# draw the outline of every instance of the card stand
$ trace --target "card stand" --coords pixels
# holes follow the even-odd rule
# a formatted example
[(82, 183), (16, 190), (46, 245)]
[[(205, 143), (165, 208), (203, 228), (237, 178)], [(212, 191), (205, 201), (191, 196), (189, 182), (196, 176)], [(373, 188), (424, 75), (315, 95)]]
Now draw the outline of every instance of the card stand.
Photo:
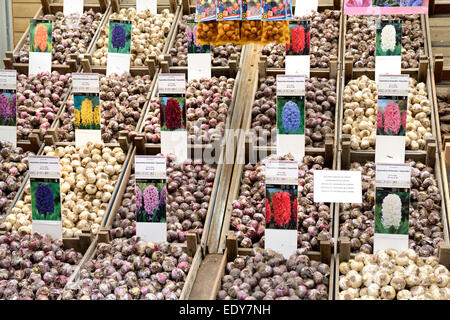
[[(187, 254), (192, 257), (192, 261), (191, 266), (186, 278), (179, 300), (187, 300), (191, 292), (193, 285), (198, 273), (200, 265), (203, 259), (200, 247), (196, 241), (195, 235), (189, 234), (188, 237), (188, 245), (180, 245)], [(77, 266), (72, 274), (69, 278), (65, 287), (67, 289), (72, 287), (81, 280), (81, 272), (82, 266), (93, 259), (97, 256), (97, 248), (100, 243), (109, 243), (109, 241), (103, 241), (100, 236), (96, 236), (91, 242), (84, 254), (82, 259)], [(57, 299), (62, 301), (62, 295)]]
[[(423, 154), (419, 157), (418, 155), (414, 156), (407, 153), (405, 156), (405, 160), (411, 159), (414, 161), (419, 161), (434, 169), (433, 173), (435, 177), (442, 198), (441, 205), (435, 210), (440, 211), (443, 228), (443, 238), (444, 240), (442, 244), (444, 247), (448, 246), (449, 242), (448, 208), (449, 202), (443, 199), (448, 197), (448, 192), (444, 189), (449, 187), (448, 186), (443, 179), (444, 170), (440, 169), (446, 166), (441, 164), (440, 158), (436, 156), (436, 142), (429, 142), (427, 146), (430, 150), (428, 155)], [(375, 153), (358, 153), (350, 152), (350, 143), (348, 135), (343, 135), (342, 140), (342, 151), (340, 155), (338, 155), (338, 166), (339, 170), (349, 170), (351, 163), (356, 162), (360, 163), (362, 165), (369, 161), (375, 161)], [(344, 257), (348, 257), (351, 250), (344, 246), (345, 249), (339, 245), (340, 233), (340, 204), (336, 204), (335, 217), (334, 216), (335, 227), (334, 234), (338, 241), (338, 252), (344, 252)], [(432, 151), (435, 155), (430, 155)], [(351, 252), (352, 256), (355, 252)]]
[[(353, 56), (349, 54), (347, 55), (346, 41), (345, 40), (347, 33), (347, 22), (348, 16), (343, 14), (344, 17), (342, 21), (343, 25), (342, 42), (342, 51), (341, 55), (344, 61), (344, 80), (346, 84), (349, 79), (355, 79), (363, 75), (365, 75), (374, 80), (375, 74), (375, 68), (358, 68), (354, 67), (353, 62)], [(421, 55), (418, 62), (418, 67), (414, 68), (401, 69), (401, 74), (407, 74), (421, 82), (425, 82), (427, 79), (427, 74), (431, 49), (427, 40), (428, 39), (426, 25), (427, 27), (425, 15), (420, 15), (420, 19), (422, 32), (424, 39), (424, 48), (425, 54)]]
[[(29, 27), (28, 27), (15, 47), (14, 51), (5, 53), (6, 58), (4, 60), (6, 69), (15, 69), (19, 73), (28, 74), (28, 63), (20, 63), (19, 56), (20, 49), (24, 46), (29, 34)], [(63, 11), (63, 5), (62, 1), (50, 0), (41, 0), (41, 7), (34, 16), (33, 19), (37, 19), (41, 18), (46, 14), (53, 14)], [(52, 71), (56, 71), (62, 74), (77, 72), (79, 66), (77, 63), (77, 55), (71, 53), (64, 64), (52, 64)], [(109, 11), (105, 0), (99, 0), (97, 4), (84, 4), (84, 10), (86, 11), (92, 9), (95, 13), (99, 12), (104, 13), (100, 25), (102, 25)], [(99, 27), (86, 50), (89, 51), (100, 29)], [(12, 63), (12, 67), (9, 61), (5, 62), (8, 58)]]
[[(433, 138), (427, 139), (424, 147), (420, 150), (414, 150), (406, 149), (405, 154), (405, 159), (412, 159), (416, 161), (418, 160), (424, 162), (429, 160), (431, 165), (434, 165), (433, 159), (435, 158), (434, 152), (432, 149), (438, 147), (439, 140), (436, 142), (436, 136), (439, 139), (440, 131), (436, 118), (437, 110), (437, 104), (434, 81), (432, 76), (430, 70), (427, 70), (425, 78), (422, 82), (424, 82), (426, 86), (427, 96), (431, 103), (431, 112), (429, 116), (431, 127), (431, 131)], [(375, 146), (373, 149), (359, 150), (350, 149), (350, 134), (347, 135), (341, 132), (341, 138), (343, 155), (342, 156), (343, 165), (347, 165), (348, 154), (345, 152), (349, 152), (356, 155), (356, 160), (359, 156), (365, 158), (365, 154), (375, 154)], [(341, 87), (342, 91), (343, 92), (350, 79), (355, 79), (364, 74), (356, 74), (348, 73), (349, 69), (346, 67), (344, 74), (344, 80)], [(344, 110), (345, 104), (343, 100), (343, 94), (339, 95), (340, 102), (338, 102), (340, 106), (339, 111), (340, 130), (342, 131), (344, 116)], [(345, 66), (352, 65), (351, 58), (346, 57)], [(374, 80), (374, 73), (367, 75), (371, 80)], [(411, 77), (417, 80), (418, 74)], [(343, 143), (348, 140), (348, 145)], [(346, 151), (345, 148), (349, 148), (349, 151)]]
[[(182, 1), (182, 9), (175, 24), (172, 36), (169, 43), (167, 52), (164, 56), (163, 60), (160, 63), (162, 73), (183, 73), (187, 74), (188, 66), (173, 66), (172, 60), (172, 56), (169, 54), (169, 50), (176, 47), (176, 40), (181, 22), (182, 22), (183, 15), (195, 14), (195, 6), (189, 6), (188, 0), (186, 3)], [(237, 73), (242, 66), (242, 58), (244, 54), (245, 47), (243, 45), (240, 56), (237, 54), (232, 54), (229, 59), (228, 66), (211, 66), (211, 74), (214, 76), (220, 76), (235, 77)]]
[[(100, 37), (105, 32), (102, 30), (107, 30), (109, 25), (110, 16), (114, 13), (119, 13), (121, 9), (136, 8), (136, 4), (121, 4), (119, 0), (110, 0), (111, 6), (104, 19), (99, 27), (95, 37), (86, 57), (89, 55), (93, 57), (98, 48), (97, 43)], [(165, 45), (162, 51), (162, 54), (166, 54), (169, 49), (169, 43), (172, 38), (177, 20), (181, 10), (181, 6), (178, 7), (177, 0), (169, 0), (169, 4), (157, 4), (157, 11), (159, 13), (165, 9), (169, 9), (174, 15), (174, 19), (170, 30), (165, 41)], [(158, 66), (158, 57), (154, 54), (147, 57), (145, 66), (136, 66), (130, 65), (130, 73), (133, 74), (141, 74), (139, 75), (149, 74), (153, 77), (156, 73), (156, 70)], [(100, 65), (94, 64), (92, 59), (90, 57), (91, 68), (92, 72), (106, 74), (107, 65)]]
[[(336, 256), (336, 267), (334, 271), (335, 273), (334, 277), (336, 281), (335, 280), (334, 285), (335, 299), (337, 300), (339, 296), (340, 290), (339, 282), (340, 278), (339, 266), (341, 262), (347, 262), (351, 259), (354, 259), (356, 254), (351, 253), (351, 249), (350, 240), (348, 237), (338, 237), (338, 249), (339, 253)], [(438, 251), (439, 264), (443, 265), (449, 269), (450, 269), (450, 245), (448, 244), (440, 243)]]
[[(337, 73), (340, 67), (339, 63), (341, 60), (343, 50), (342, 47), (345, 43), (345, 39), (341, 36), (344, 23), (344, 15), (342, 10), (340, 16), (338, 20), (339, 30), (338, 40), (337, 57), (330, 57), (328, 67), (324, 68), (311, 68), (310, 72), (312, 75), (313, 70), (317, 77), (335, 78), (337, 77)], [(333, 0), (332, 5), (328, 2), (325, 4), (319, 1), (318, 12), (320, 13), (326, 10), (340, 10), (340, 0)], [(266, 62), (266, 69), (268, 73), (285, 74), (285, 67), (281, 68), (272, 67), (268, 67), (268, 64)], [(267, 62), (267, 56), (261, 54), (261, 61)], [(290, 21), (299, 21), (302, 19), (299, 17), (295, 17)], [(295, 10), (295, 6), (293, 6), (292, 11), (294, 14)], [(283, 54), (285, 54), (285, 50), (283, 50)]]

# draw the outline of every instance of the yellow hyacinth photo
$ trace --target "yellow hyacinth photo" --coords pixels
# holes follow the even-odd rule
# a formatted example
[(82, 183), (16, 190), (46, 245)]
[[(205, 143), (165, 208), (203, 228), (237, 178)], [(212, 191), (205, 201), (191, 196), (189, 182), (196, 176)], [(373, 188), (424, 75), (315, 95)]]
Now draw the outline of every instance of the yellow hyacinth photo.
[(100, 109), (99, 96), (74, 95), (75, 123), (75, 129), (85, 129), (100, 130), (101, 117), (100, 113)]

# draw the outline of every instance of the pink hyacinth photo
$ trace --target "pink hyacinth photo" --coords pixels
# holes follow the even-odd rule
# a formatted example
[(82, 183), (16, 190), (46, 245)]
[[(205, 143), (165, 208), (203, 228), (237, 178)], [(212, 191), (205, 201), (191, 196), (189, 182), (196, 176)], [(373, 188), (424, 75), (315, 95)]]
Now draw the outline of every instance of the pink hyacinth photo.
[(377, 135), (404, 136), (405, 136), (406, 132), (407, 104), (406, 98), (399, 99), (379, 99), (378, 103), (377, 116)]

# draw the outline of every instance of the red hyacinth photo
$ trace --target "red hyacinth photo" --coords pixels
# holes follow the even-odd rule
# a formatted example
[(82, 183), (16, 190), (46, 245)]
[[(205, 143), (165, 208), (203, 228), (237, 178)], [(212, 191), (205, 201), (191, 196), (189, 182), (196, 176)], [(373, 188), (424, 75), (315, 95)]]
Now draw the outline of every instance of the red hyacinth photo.
[(292, 22), (289, 24), (290, 32), (290, 42), (286, 46), (286, 55), (310, 55), (310, 21), (298, 21), (296, 22)]
[(297, 211), (298, 195), (297, 186), (282, 186), (266, 185), (265, 214), (266, 228), (296, 230), (297, 228)]

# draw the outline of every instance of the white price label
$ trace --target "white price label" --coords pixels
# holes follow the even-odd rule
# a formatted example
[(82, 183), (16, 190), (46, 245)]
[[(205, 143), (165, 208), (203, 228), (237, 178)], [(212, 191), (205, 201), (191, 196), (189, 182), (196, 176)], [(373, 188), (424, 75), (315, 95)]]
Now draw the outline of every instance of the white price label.
[(378, 187), (406, 188), (410, 188), (411, 182), (411, 168), (410, 164), (394, 164), (376, 163), (376, 177), (375, 186)]
[(29, 164), (29, 170), (31, 178), (43, 178), (60, 179), (60, 168), (59, 157), (51, 156), (28, 156)]
[(99, 91), (99, 75), (96, 73), (73, 73), (72, 76), (73, 93), (98, 93)]
[(314, 202), (320, 203), (321, 202), (350, 203), (362, 203), (361, 175), (360, 171), (329, 170), (328, 170), (314, 170)]
[(15, 70), (0, 70), (0, 89), (11, 90), (16, 90), (17, 84), (17, 71)]
[(158, 78), (158, 90), (159, 94), (184, 94), (186, 90), (185, 74), (160, 74)]
[(298, 161), (278, 160), (268, 160), (265, 162), (266, 170), (266, 184), (292, 185), (298, 185)]
[(305, 95), (305, 75), (277, 75), (277, 96), (301, 96)]
[(396, 75), (380, 74), (378, 81), (378, 96), (408, 96), (409, 88), (409, 75)]
[(135, 158), (135, 175), (136, 179), (166, 179), (166, 158), (163, 156), (138, 156), (138, 154)]

